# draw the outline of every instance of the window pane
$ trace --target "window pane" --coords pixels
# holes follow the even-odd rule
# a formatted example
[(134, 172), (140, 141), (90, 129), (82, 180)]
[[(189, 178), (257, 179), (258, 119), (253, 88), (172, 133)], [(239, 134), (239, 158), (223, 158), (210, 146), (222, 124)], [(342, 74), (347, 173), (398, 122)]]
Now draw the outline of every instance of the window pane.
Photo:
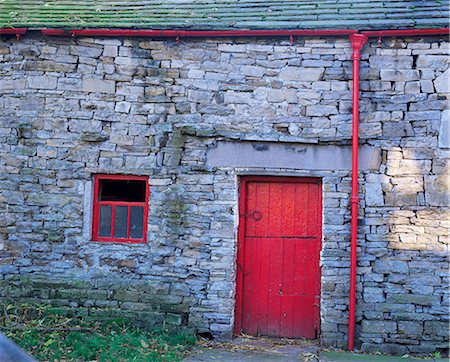
[(143, 237), (143, 233), (144, 211), (144, 207), (134, 206), (131, 207), (130, 224), (130, 237), (133, 238), (141, 238)]
[(115, 208), (114, 225), (114, 237), (121, 238), (125, 238), (127, 237), (128, 215), (128, 206), (116, 206)]
[(112, 207), (110, 206), (100, 206), (100, 215), (99, 232), (99, 236), (111, 236), (111, 227), (112, 211)]
[(100, 180), (99, 185), (99, 201), (119, 201), (140, 202), (145, 202), (146, 186), (146, 181), (132, 180)]

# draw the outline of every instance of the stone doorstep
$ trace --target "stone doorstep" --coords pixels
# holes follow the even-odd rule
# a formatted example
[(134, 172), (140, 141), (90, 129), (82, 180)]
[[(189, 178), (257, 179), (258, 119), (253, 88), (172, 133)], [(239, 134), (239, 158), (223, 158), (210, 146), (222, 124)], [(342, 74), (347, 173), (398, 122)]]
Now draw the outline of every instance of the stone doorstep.
[(202, 342), (190, 353), (186, 361), (193, 361), (197, 362), (210, 361), (293, 361), (308, 361), (308, 358), (314, 358), (318, 352), (318, 341), (312, 340), (257, 337), (246, 336), (236, 338), (229, 342), (212, 342), (208, 341)]

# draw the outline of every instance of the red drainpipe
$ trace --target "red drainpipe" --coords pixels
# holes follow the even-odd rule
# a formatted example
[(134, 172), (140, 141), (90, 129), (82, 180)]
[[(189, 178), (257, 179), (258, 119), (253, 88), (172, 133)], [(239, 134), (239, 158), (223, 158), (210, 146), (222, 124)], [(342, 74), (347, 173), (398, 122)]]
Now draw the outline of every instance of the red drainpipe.
[(358, 133), (359, 117), (359, 66), (361, 55), (361, 50), (363, 46), (368, 40), (367, 36), (360, 34), (352, 34), (349, 38), (351, 42), (353, 50), (352, 58), (353, 62), (353, 88), (352, 95), (353, 99), (352, 124), (352, 181), (351, 204), (351, 225), (350, 258), (350, 285), (349, 316), (348, 339), (348, 350), (352, 351), (354, 347), (355, 315), (356, 305), (356, 279), (357, 257), (357, 234), (358, 212), (358, 151), (359, 137)]

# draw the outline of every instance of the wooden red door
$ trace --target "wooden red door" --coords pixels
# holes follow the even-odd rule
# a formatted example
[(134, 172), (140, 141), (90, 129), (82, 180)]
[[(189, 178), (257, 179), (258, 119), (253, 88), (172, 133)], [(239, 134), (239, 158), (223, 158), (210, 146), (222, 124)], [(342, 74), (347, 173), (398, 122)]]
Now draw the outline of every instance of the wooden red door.
[(319, 179), (312, 178), (270, 177), (252, 177), (241, 178), (240, 191), (240, 215), (238, 253), (235, 333), (295, 338), (301, 337), (314, 339), (318, 336), (320, 316), (319, 304), (320, 300), (320, 266), (319, 262), (321, 245), (321, 184)]

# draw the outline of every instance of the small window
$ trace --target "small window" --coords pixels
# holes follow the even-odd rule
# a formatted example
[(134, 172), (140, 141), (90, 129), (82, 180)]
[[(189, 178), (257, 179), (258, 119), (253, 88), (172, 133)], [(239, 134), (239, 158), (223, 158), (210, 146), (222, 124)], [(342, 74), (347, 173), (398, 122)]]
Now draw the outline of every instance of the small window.
[(93, 241), (126, 242), (137, 243), (146, 241), (149, 190), (148, 183), (148, 177), (144, 176), (104, 175), (94, 175), (93, 236)]

